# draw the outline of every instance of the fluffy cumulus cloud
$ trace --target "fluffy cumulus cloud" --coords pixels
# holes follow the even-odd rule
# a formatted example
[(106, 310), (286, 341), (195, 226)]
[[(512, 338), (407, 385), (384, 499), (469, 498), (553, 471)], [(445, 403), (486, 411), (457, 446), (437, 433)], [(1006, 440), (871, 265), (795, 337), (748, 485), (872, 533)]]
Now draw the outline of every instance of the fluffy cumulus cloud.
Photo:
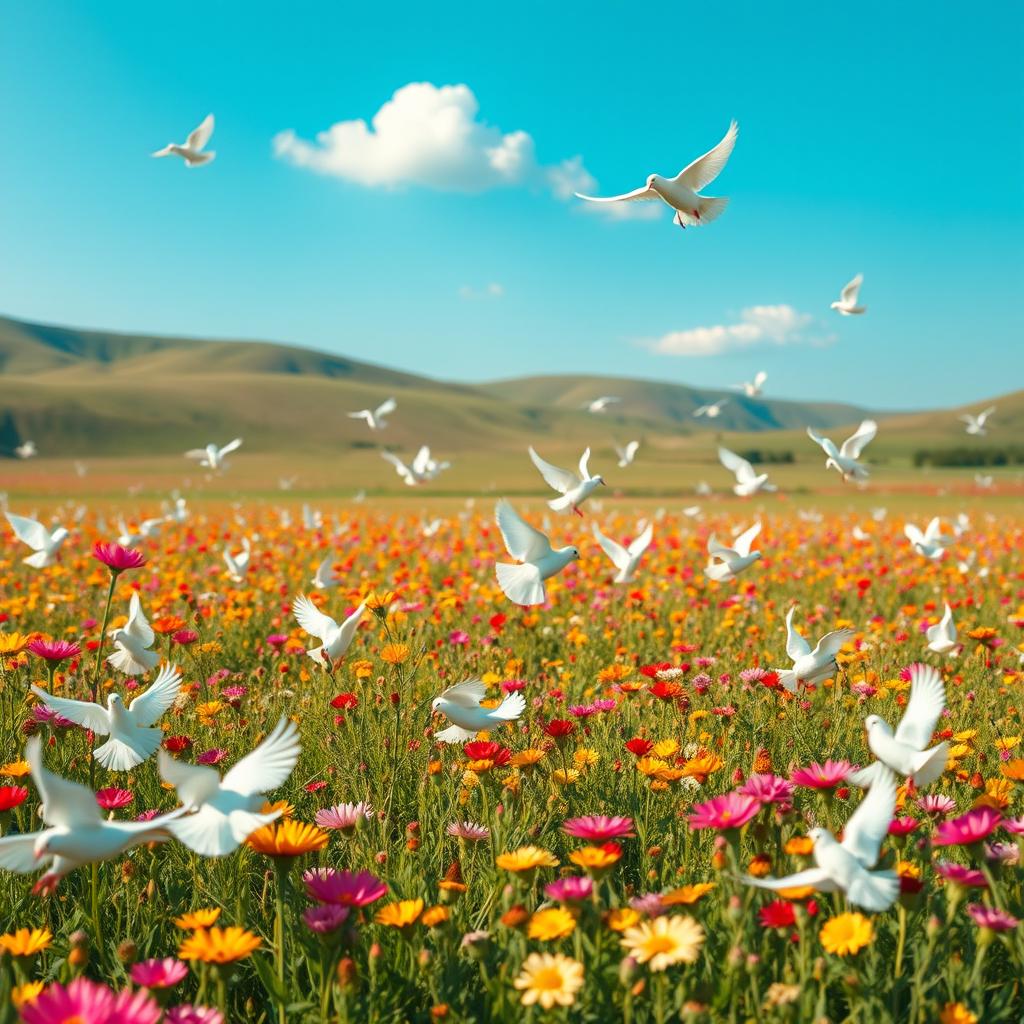
[(689, 356), (711, 356), (760, 344), (788, 345), (793, 344), (827, 344), (828, 338), (811, 336), (809, 331), (814, 320), (811, 314), (801, 312), (786, 304), (749, 307), (743, 310), (735, 323), (696, 327), (686, 330), (670, 332), (646, 345), (655, 352), (666, 355)]
[[(302, 138), (290, 129), (273, 137), (274, 155), (294, 165), (371, 188), (389, 188), (412, 185), (444, 191), (476, 193), (499, 187), (519, 186), (547, 188), (557, 198), (568, 201), (576, 191), (593, 192), (598, 185), (579, 155), (549, 166), (538, 164), (533, 137), (524, 130), (505, 132), (479, 118), (479, 104), (472, 90), (465, 84), (438, 86), (425, 82), (403, 85), (376, 113), (369, 124), (363, 119), (340, 121), (318, 134), (313, 142)], [(655, 204), (588, 205), (587, 209), (616, 219), (656, 214)]]

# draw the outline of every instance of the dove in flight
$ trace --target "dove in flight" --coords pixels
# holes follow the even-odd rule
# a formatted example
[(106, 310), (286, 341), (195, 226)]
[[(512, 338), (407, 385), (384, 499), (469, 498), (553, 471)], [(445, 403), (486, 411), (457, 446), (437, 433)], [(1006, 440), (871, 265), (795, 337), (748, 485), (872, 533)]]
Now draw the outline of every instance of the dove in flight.
[(38, 455), (38, 450), (34, 440), (28, 440), (15, 447), (14, 451), (17, 457), (21, 459), (28, 459)]
[(614, 447), (618, 460), (618, 464), (619, 468), (626, 468), (634, 462), (640, 443), (636, 440), (628, 442), (623, 448), (616, 444)]
[(178, 495), (173, 499), (174, 503), (165, 514), (164, 521), (167, 522), (181, 524), (188, 520), (190, 513), (187, 504), (187, 499)]
[(750, 462), (730, 450), (719, 446), (718, 453), (720, 462), (723, 466), (734, 474), (737, 482), (733, 487), (734, 493), (741, 497), (751, 496), (761, 491), (776, 491), (775, 485), (769, 483), (767, 473), (757, 474), (754, 470)]
[(243, 581), (247, 572), (251, 555), (251, 544), (248, 537), (243, 537), (241, 542), (242, 546), (242, 551), (234, 554), (226, 549), (221, 553), (231, 579), (238, 584)]
[(443, 713), (452, 725), (432, 736), (439, 743), (451, 744), (462, 743), (473, 739), (479, 731), (492, 730), (505, 723), (517, 720), (524, 712), (526, 704), (521, 692), (508, 693), (497, 707), (491, 708), (482, 707), (481, 703), (486, 697), (485, 685), (478, 679), (470, 679), (449, 687), (432, 701), (432, 711)]
[(944, 555), (946, 547), (953, 542), (953, 538), (942, 533), (941, 518), (933, 517), (923, 533), (915, 524), (907, 522), (904, 527), (904, 533), (916, 552), (927, 558), (937, 560)]
[(820, 446), (827, 456), (826, 468), (834, 468), (840, 473), (845, 481), (867, 479), (869, 475), (867, 468), (858, 460), (864, 448), (875, 438), (877, 431), (877, 423), (869, 419), (863, 421), (855, 432), (843, 442), (841, 447), (837, 449), (831, 439), (819, 435), (810, 427), (806, 428), (808, 436)]
[(559, 468), (543, 460), (531, 446), (528, 450), (531, 459), (547, 484), (563, 496), (548, 502), (548, 506), (554, 511), (564, 511), (570, 509), (578, 515), (582, 516), (579, 506), (597, 487), (606, 484), (601, 475), (590, 476), (588, 467), (590, 448), (585, 449), (579, 463), (578, 472)]
[(604, 535), (597, 525), (592, 526), (595, 538), (618, 571), (613, 581), (619, 583), (630, 582), (633, 578), (637, 567), (653, 538), (653, 523), (651, 523), (626, 546), (620, 544)]
[(56, 563), (58, 552), (70, 532), (63, 526), (59, 526), (52, 530), (34, 519), (6, 512), (4, 513), (17, 539), (32, 549), (34, 553), (23, 559), (23, 563), (35, 568), (43, 568)]
[(710, 560), (704, 571), (708, 578), (722, 582), (730, 581), (761, 558), (761, 552), (757, 550), (751, 551), (752, 544), (762, 529), (762, 525), (759, 521), (738, 536), (731, 547), (726, 547), (718, 542), (714, 533), (708, 538), (707, 548)]
[(699, 195), (700, 191), (716, 179), (726, 165), (734, 147), (738, 131), (737, 123), (732, 121), (723, 139), (712, 149), (691, 163), (672, 179), (656, 174), (649, 175), (645, 185), (630, 192), (610, 197), (596, 197), (575, 193), (578, 198), (589, 202), (606, 203), (661, 200), (676, 211), (672, 222), (682, 228), (708, 223), (721, 215), (728, 203), (728, 198)]
[(728, 404), (729, 399), (725, 398), (721, 398), (716, 402), (702, 405), (695, 409), (692, 414), (695, 418), (706, 417), (710, 419), (715, 419), (719, 417), (723, 408)]
[(774, 891), (809, 886), (821, 892), (843, 892), (851, 904), (875, 912), (885, 911), (897, 900), (900, 890), (900, 883), (896, 871), (889, 869), (871, 870), (878, 863), (881, 846), (886, 837), (895, 812), (896, 800), (896, 785), (893, 773), (883, 766), (874, 775), (869, 789), (843, 829), (843, 838), (840, 843), (826, 828), (812, 828), (808, 834), (813, 843), (813, 855), (816, 866), (782, 878), (742, 876), (742, 881), (746, 884)]
[[(948, 743), (942, 742), (929, 749), (934, 730), (946, 706), (945, 688), (940, 675), (935, 668), (921, 663), (910, 667), (911, 691), (900, 722), (895, 731), (880, 715), (869, 715), (865, 720), (869, 748), (879, 762), (899, 775), (908, 778), (918, 787), (925, 787), (939, 778), (945, 769), (948, 757)], [(877, 770), (873, 765), (864, 771), (872, 773)]]
[(734, 389), (743, 391), (747, 397), (757, 397), (761, 395), (768, 376), (765, 371), (759, 371), (755, 376), (753, 381), (746, 381), (732, 386)]
[(127, 675), (142, 675), (159, 665), (160, 657), (158, 653), (149, 649), (155, 641), (155, 634), (142, 609), (138, 593), (133, 593), (131, 597), (128, 621), (124, 627), (113, 630), (112, 637), (115, 650), (106, 660), (115, 669)]
[(831, 303), (830, 307), (843, 316), (859, 315), (865, 313), (867, 307), (858, 305), (858, 295), (863, 282), (863, 274), (857, 274), (842, 290), (840, 299)]
[(225, 457), (239, 448), (243, 442), (241, 438), (237, 438), (222, 447), (218, 447), (216, 444), (210, 443), (204, 448), (190, 450), (185, 453), (185, 457), (199, 460), (199, 466), (215, 470), (226, 468), (228, 464)]
[(174, 156), (181, 157), (189, 168), (206, 164), (212, 162), (217, 154), (213, 151), (206, 151), (205, 147), (208, 143), (214, 131), (214, 114), (209, 114), (189, 135), (184, 144), (170, 144), (151, 154), (155, 158)]
[(957, 639), (957, 632), (950, 606), (946, 602), (943, 616), (939, 622), (929, 627), (926, 632), (926, 638), (928, 642), (928, 649), (936, 653), (954, 655), (959, 645)]
[(196, 812), (173, 821), (168, 827), (174, 836), (193, 851), (205, 857), (220, 857), (232, 852), (255, 831), (276, 819), (282, 811), (260, 812), (265, 802), (265, 794), (281, 786), (291, 775), (301, 751), (298, 730), (292, 719), (282, 717), (272, 732), (252, 751), (236, 763), (222, 778), (217, 770), (211, 767), (179, 761), (163, 750), (159, 751), (158, 762), (161, 779), (174, 786), (185, 810)]
[(120, 857), (126, 850), (143, 843), (167, 841), (171, 836), (166, 826), (184, 813), (183, 808), (143, 822), (118, 821), (104, 818), (92, 791), (86, 787), (50, 772), (43, 763), (40, 736), (31, 736), (25, 744), (25, 756), (41, 800), (41, 815), (46, 828), (41, 831), (8, 835), (0, 839), (0, 868), (26, 875), (44, 866), (48, 869), (34, 886), (33, 893), (52, 894), (63, 877), (82, 865)]
[(500, 588), (509, 599), (522, 606), (540, 605), (546, 601), (545, 580), (557, 574), (571, 562), (580, 560), (579, 550), (572, 546), (553, 550), (548, 538), (521, 518), (509, 502), (503, 498), (496, 505), (496, 521), (509, 554), (523, 564), (496, 563), (496, 574)]
[(965, 431), (967, 434), (975, 436), (985, 436), (987, 432), (986, 427), (987, 421), (991, 415), (995, 413), (997, 407), (991, 406), (979, 413), (975, 416), (968, 413), (960, 415), (958, 418), (966, 424)]
[(306, 633), (318, 639), (322, 642), (306, 652), (308, 656), (328, 669), (347, 651), (353, 640), (360, 621), (366, 608), (365, 602), (361, 603), (341, 624), (322, 611), (304, 595), (300, 595), (292, 602), (292, 611), (299, 624)]
[(787, 637), (786, 651), (793, 664), (791, 669), (777, 670), (781, 684), (792, 693), (796, 693), (800, 683), (818, 683), (833, 676), (837, 668), (836, 655), (845, 643), (853, 640), (855, 633), (852, 629), (844, 628), (832, 631), (824, 635), (812, 651), (808, 642), (791, 624), (796, 609), (794, 605), (786, 615)]
[(332, 552), (326, 556), (319, 564), (311, 581), (314, 588), (320, 590), (328, 590), (338, 586), (341, 581), (341, 576), (334, 570), (335, 556)]
[(594, 414), (599, 414), (605, 412), (613, 404), (621, 402), (621, 398), (614, 396), (601, 396), (586, 403), (584, 407), (590, 412)]
[(95, 760), (110, 771), (126, 771), (142, 763), (154, 754), (159, 747), (163, 734), (155, 724), (174, 705), (181, 683), (181, 674), (176, 666), (164, 665), (148, 688), (133, 698), (127, 707), (118, 693), (110, 693), (106, 707), (91, 702), (59, 697), (33, 685), (32, 692), (51, 710), (62, 717), (98, 735), (106, 735), (110, 738), (94, 752)]
[(349, 418), (364, 419), (371, 430), (381, 430), (387, 427), (387, 423), (383, 418), (397, 409), (397, 401), (393, 398), (389, 398), (374, 409), (365, 409), (347, 413)]

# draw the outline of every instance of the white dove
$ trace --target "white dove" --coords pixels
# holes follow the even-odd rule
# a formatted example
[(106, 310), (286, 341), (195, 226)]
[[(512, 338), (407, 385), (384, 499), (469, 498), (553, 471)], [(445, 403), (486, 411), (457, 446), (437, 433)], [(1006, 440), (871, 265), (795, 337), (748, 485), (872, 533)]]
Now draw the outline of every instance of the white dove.
[(158, 653), (149, 649), (155, 640), (155, 634), (148, 622), (142, 609), (138, 593), (133, 593), (130, 600), (129, 619), (124, 627), (114, 630), (112, 634), (115, 650), (106, 660), (115, 669), (129, 675), (141, 675), (159, 665), (160, 657)]
[(835, 468), (842, 476), (845, 482), (851, 479), (863, 480), (870, 476), (867, 468), (857, 460), (865, 447), (875, 438), (877, 431), (877, 423), (869, 419), (863, 421), (855, 432), (843, 442), (841, 447), (837, 449), (833, 441), (816, 433), (811, 427), (806, 428), (808, 436), (820, 446), (827, 455), (826, 468)]
[(978, 488), (983, 490), (992, 489), (994, 485), (994, 476), (990, 474), (975, 474), (974, 479), (975, 483)]
[(549, 501), (547, 506), (555, 511), (564, 511), (570, 509), (578, 515), (582, 516), (579, 506), (597, 487), (606, 484), (601, 475), (590, 476), (588, 467), (590, 448), (586, 449), (580, 459), (578, 472), (559, 468), (543, 460), (531, 446), (528, 450), (531, 460), (549, 485), (563, 496)]
[(173, 835), (193, 851), (205, 857), (220, 857), (232, 852), (255, 831), (276, 819), (282, 811), (259, 813), (265, 802), (264, 794), (281, 786), (291, 774), (301, 751), (298, 730), (293, 720), (283, 716), (272, 732), (252, 751), (235, 764), (222, 778), (215, 768), (178, 761), (162, 749), (158, 754), (158, 764), (161, 778), (174, 786), (184, 808), (196, 812), (173, 822), (169, 827)]
[(923, 533), (915, 524), (907, 522), (904, 527), (904, 533), (914, 549), (924, 557), (934, 560), (941, 558), (945, 552), (945, 549), (954, 539), (942, 533), (940, 517), (934, 517), (928, 524)]
[(601, 396), (585, 404), (585, 408), (591, 413), (598, 414), (605, 412), (610, 405), (621, 402), (621, 398), (614, 396)]
[(386, 428), (387, 424), (383, 417), (387, 416), (397, 408), (397, 401), (393, 398), (389, 398), (374, 409), (365, 409), (347, 413), (349, 418), (364, 419), (371, 430), (380, 430)]
[(221, 553), (231, 578), (235, 582), (242, 582), (247, 572), (251, 554), (251, 545), (248, 537), (242, 537), (242, 551), (232, 554), (227, 548)]
[(35, 553), (23, 559), (23, 563), (35, 568), (42, 568), (56, 563), (58, 551), (70, 532), (61, 525), (52, 530), (34, 519), (5, 512), (6, 517), (16, 537), (32, 549)]
[(837, 668), (836, 655), (845, 643), (853, 639), (856, 633), (851, 629), (845, 628), (832, 631), (823, 636), (812, 651), (808, 641), (792, 626), (792, 619), (796, 609), (794, 605), (786, 615), (787, 637), (786, 651), (793, 664), (792, 669), (777, 669), (781, 684), (792, 693), (796, 693), (800, 683), (818, 683), (833, 676)]
[(721, 464), (727, 469), (734, 473), (737, 483), (733, 486), (733, 490), (736, 495), (743, 497), (751, 496), (761, 491), (776, 491), (775, 485), (768, 483), (768, 473), (756, 474), (750, 462), (733, 452), (723, 447), (719, 447), (718, 453)]
[(181, 524), (187, 521), (190, 514), (187, 505), (187, 499), (179, 496), (173, 499), (174, 503), (165, 514), (164, 521)]
[(693, 416), (697, 418), (702, 417), (706, 417), (712, 419), (719, 417), (723, 408), (730, 400), (726, 398), (721, 398), (717, 402), (702, 405), (693, 411)]
[(992, 406), (984, 410), (975, 416), (970, 414), (962, 414), (958, 418), (966, 424), (965, 431), (968, 435), (981, 436), (986, 436), (986, 423), (989, 417), (996, 411), (996, 407)]
[(759, 521), (735, 539), (732, 547), (726, 547), (718, 542), (714, 533), (708, 538), (707, 549), (711, 560), (704, 571), (708, 578), (722, 582), (730, 581), (761, 558), (761, 552), (757, 550), (751, 551), (751, 545), (762, 529), (762, 525)]
[(213, 161), (216, 155), (215, 151), (205, 151), (205, 147), (213, 134), (215, 121), (213, 114), (209, 114), (189, 135), (184, 144), (170, 144), (159, 150), (152, 153), (153, 157), (160, 158), (174, 155), (182, 158), (188, 168), (206, 164)]
[(428, 446), (422, 446), (415, 457), (413, 464), (413, 470), (427, 480), (433, 480), (443, 471), (451, 468), (451, 463), (447, 461), (439, 461), (434, 459)]
[(341, 576), (336, 573), (334, 566), (336, 559), (332, 552), (326, 556), (318, 566), (311, 582), (315, 589), (322, 590), (328, 590), (337, 586), (341, 581)]
[(185, 812), (183, 808), (143, 822), (116, 821), (104, 818), (92, 791), (83, 785), (63, 778), (47, 770), (42, 760), (40, 736), (28, 738), (25, 747), (25, 756), (42, 803), (41, 816), (47, 827), (41, 831), (10, 835), (0, 839), (0, 868), (27, 875), (45, 865), (48, 869), (33, 889), (34, 893), (53, 893), (62, 877), (84, 864), (117, 858), (127, 850), (142, 843), (162, 842), (171, 838), (166, 826)]
[[(928, 786), (942, 775), (948, 759), (948, 743), (943, 742), (928, 750), (935, 728), (946, 706), (945, 690), (940, 674), (932, 666), (916, 664), (910, 667), (911, 692), (901, 720), (894, 733), (890, 725), (878, 715), (871, 715), (864, 719), (869, 748), (881, 764), (902, 776), (910, 779), (918, 787)], [(862, 777), (854, 781), (861, 785), (865, 776), (870, 779), (877, 770), (875, 764), (857, 774)]]
[(228, 464), (225, 459), (227, 455), (237, 450), (243, 443), (242, 438), (237, 438), (222, 447), (218, 447), (216, 444), (210, 443), (204, 448), (190, 450), (185, 453), (185, 457), (199, 460), (200, 466), (216, 470), (226, 468)]
[(38, 455), (38, 448), (33, 440), (27, 440), (13, 449), (18, 458), (25, 459), (31, 458)]
[(673, 222), (682, 228), (708, 223), (722, 214), (728, 202), (728, 198), (703, 196), (698, 193), (717, 178), (726, 165), (734, 147), (738, 131), (738, 124), (733, 120), (721, 142), (711, 150), (691, 163), (672, 179), (656, 174), (649, 175), (645, 186), (620, 195), (609, 197), (596, 197), (575, 193), (578, 198), (592, 202), (608, 203), (644, 200), (662, 200), (676, 211)]
[(412, 466), (407, 465), (399, 458), (392, 453), (387, 451), (381, 451), (381, 457), (393, 465), (397, 473), (407, 486), (416, 486), (425, 481), (426, 477), (421, 473), (417, 472)]
[(285, 491), (291, 491), (298, 478), (294, 476), (290, 477), (279, 477), (278, 484), (280, 490)]
[(452, 724), (448, 728), (434, 734), (433, 739), (438, 742), (448, 744), (462, 743), (473, 739), (479, 731), (494, 729), (507, 722), (516, 720), (523, 714), (526, 704), (522, 694), (517, 692), (507, 694), (498, 706), (491, 708), (483, 708), (480, 702), (486, 698), (486, 688), (479, 679), (471, 679), (454, 685), (444, 690), (440, 696), (434, 699), (431, 706), (433, 711), (443, 713)]
[(497, 580), (504, 594), (515, 603), (524, 606), (543, 604), (547, 600), (543, 581), (557, 574), (571, 562), (579, 560), (579, 551), (573, 546), (553, 550), (547, 537), (522, 519), (507, 500), (501, 499), (496, 506), (496, 521), (509, 554), (523, 564), (496, 563)]
[(625, 468), (633, 463), (640, 445), (636, 440), (628, 442), (623, 448), (616, 444), (614, 447), (618, 460), (618, 464), (619, 468)]
[(319, 639), (321, 643), (307, 651), (307, 655), (315, 661), (328, 668), (347, 651), (353, 640), (360, 621), (366, 609), (365, 602), (361, 603), (352, 614), (340, 624), (319, 609), (304, 595), (300, 595), (292, 602), (292, 611), (299, 624), (307, 634)]
[(32, 691), (48, 708), (64, 718), (99, 735), (110, 735), (108, 741), (95, 750), (95, 759), (109, 771), (126, 771), (147, 760), (159, 747), (163, 734), (161, 729), (153, 726), (174, 705), (181, 683), (181, 674), (176, 666), (164, 665), (148, 688), (133, 698), (127, 707), (118, 693), (109, 694), (106, 708), (98, 704), (55, 696), (33, 684)]
[(829, 306), (843, 316), (858, 315), (866, 313), (866, 307), (857, 305), (859, 291), (863, 281), (863, 274), (857, 274), (842, 290), (840, 298)]
[(896, 788), (894, 775), (883, 766), (874, 776), (868, 791), (843, 829), (843, 842), (838, 842), (826, 828), (813, 828), (808, 834), (813, 843), (813, 855), (816, 866), (782, 878), (742, 876), (742, 882), (772, 891), (809, 886), (821, 892), (843, 891), (851, 904), (875, 912), (884, 911), (897, 900), (900, 890), (899, 878), (893, 869), (871, 870), (878, 862), (880, 850), (895, 812)]
[(743, 391), (747, 397), (759, 397), (762, 393), (763, 387), (767, 379), (767, 373), (764, 371), (759, 371), (755, 376), (753, 381), (748, 381), (731, 386), (735, 389)]
[(593, 525), (593, 534), (605, 553), (619, 571), (613, 582), (619, 583), (630, 582), (633, 578), (637, 567), (653, 538), (653, 523), (650, 523), (625, 547), (604, 535), (597, 525)]
[(939, 622), (929, 627), (926, 632), (926, 638), (928, 642), (928, 649), (936, 653), (954, 655), (958, 647), (957, 632), (950, 606), (946, 602), (943, 616)]

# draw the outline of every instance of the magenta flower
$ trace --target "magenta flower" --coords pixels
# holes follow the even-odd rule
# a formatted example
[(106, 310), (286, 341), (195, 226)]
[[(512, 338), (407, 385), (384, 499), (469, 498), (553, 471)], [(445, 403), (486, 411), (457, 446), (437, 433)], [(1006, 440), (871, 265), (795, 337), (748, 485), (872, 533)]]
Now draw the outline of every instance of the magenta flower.
[(1019, 925), (1020, 921), (1007, 912), (980, 904), (969, 904), (966, 910), (979, 928), (986, 929), (995, 932), (1010, 931)]
[(904, 837), (910, 834), (917, 829), (919, 822), (915, 819), (908, 816), (892, 819), (888, 827), (888, 834), (897, 837)]
[(196, 1006), (189, 1004), (183, 1004), (169, 1008), (166, 1013), (163, 1024), (225, 1024), (223, 1015), (218, 1009), (202, 1006)]
[(370, 872), (362, 871), (355, 873), (345, 870), (340, 872), (330, 868), (317, 868), (305, 871), (302, 877), (308, 895), (319, 902), (347, 906), (366, 906), (383, 897), (387, 893), (388, 886)]
[(943, 794), (929, 794), (918, 799), (917, 804), (922, 811), (932, 817), (944, 817), (956, 810), (956, 804), (953, 799)]
[(590, 877), (568, 876), (556, 880), (546, 885), (544, 891), (548, 898), (561, 903), (582, 903), (589, 899), (593, 892), (593, 881)]
[(28, 643), (26, 649), (37, 656), (51, 662), (58, 662), (69, 658), (78, 657), (81, 653), (81, 649), (77, 642), (64, 640), (48, 640), (41, 638), (36, 638)]
[(161, 1009), (146, 990), (126, 990), (115, 995), (107, 986), (78, 977), (65, 986), (55, 982), (46, 987), (34, 1001), (21, 1007), (20, 1011), (24, 1024), (53, 1024), (57, 1022), (74, 1021), (83, 1024), (155, 1024), (161, 1018)]
[(999, 812), (989, 807), (978, 807), (957, 818), (939, 823), (933, 843), (934, 846), (968, 845), (982, 842), (996, 829), (1002, 817)]
[(306, 909), (303, 914), (303, 920), (307, 927), (316, 934), (323, 935), (329, 934), (337, 930), (345, 921), (348, 917), (350, 912), (349, 907), (330, 904), (321, 904)]
[(483, 841), (490, 837), (490, 830), (485, 826), (467, 820), (467, 821), (450, 823), (446, 829), (447, 835), (460, 839), (473, 842)]
[(952, 884), (964, 887), (987, 888), (987, 880), (982, 872), (956, 863), (944, 861), (938, 861), (935, 865), (935, 870), (940, 876)]
[(103, 542), (97, 542), (93, 549), (93, 557), (100, 561), (108, 567), (112, 574), (116, 575), (128, 570), (139, 568), (146, 563), (146, 558), (141, 552), (115, 543)]
[(177, 644), (184, 646), (190, 645), (199, 639), (199, 634), (194, 630), (186, 629), (182, 629), (173, 633), (171, 638)]
[(184, 962), (172, 957), (167, 957), (162, 959), (151, 959), (133, 964), (129, 973), (134, 984), (150, 989), (160, 989), (172, 987), (180, 982), (188, 973), (188, 967)]
[(568, 835), (593, 842), (604, 842), (623, 837), (634, 837), (633, 821), (630, 817), (596, 815), (598, 816), (585, 816), (567, 820), (563, 823), (562, 830)]
[(465, 645), (469, 643), (470, 639), (469, 634), (461, 630), (454, 630), (449, 635), (448, 640), (451, 645)]
[(849, 761), (843, 760), (837, 761), (827, 760), (823, 765), (815, 762), (807, 767), (794, 770), (791, 777), (794, 784), (810, 788), (821, 789), (832, 789), (848, 778), (854, 769)]
[(630, 898), (629, 903), (630, 907), (638, 912), (652, 919), (662, 916), (667, 910), (660, 893), (648, 893)]
[(763, 804), (777, 803), (788, 806), (792, 801), (794, 786), (792, 782), (773, 774), (752, 774), (738, 789), (739, 793), (755, 798)]
[(1001, 824), (1006, 831), (1014, 835), (1024, 835), (1024, 816), (1018, 818), (1004, 819)]
[(196, 759), (196, 764), (207, 765), (215, 765), (221, 763), (227, 756), (227, 751), (221, 748), (212, 748), (199, 754)]
[(131, 791), (114, 787), (108, 787), (95, 792), (96, 803), (104, 810), (113, 810), (126, 807), (133, 801), (134, 797)]
[(37, 724), (47, 724), (53, 729), (59, 728), (64, 729), (74, 727), (74, 723), (60, 715), (48, 707), (44, 703), (40, 702), (32, 706), (31, 713), (33, 721)]
[(324, 829), (337, 829), (350, 834), (362, 821), (371, 819), (374, 814), (372, 807), (366, 802), (340, 804), (319, 810), (315, 813), (315, 821), (318, 826)]
[(707, 828), (724, 830), (740, 828), (756, 816), (762, 805), (756, 797), (736, 792), (730, 792), (693, 807), (689, 821), (691, 829), (697, 830)]

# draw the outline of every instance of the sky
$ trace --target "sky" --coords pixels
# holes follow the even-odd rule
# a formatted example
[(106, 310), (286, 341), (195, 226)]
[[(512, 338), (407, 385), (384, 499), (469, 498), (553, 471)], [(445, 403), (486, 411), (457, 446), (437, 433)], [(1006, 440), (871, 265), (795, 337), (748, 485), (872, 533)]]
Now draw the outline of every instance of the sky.
[[(469, 381), (548, 373), (628, 375), (710, 387), (728, 386), (765, 369), (773, 397), (844, 400), (874, 408), (909, 409), (971, 403), (1024, 385), (1021, 297), (1024, 292), (1024, 83), (1019, 58), (1024, 6), (949, 3), (638, 5), (521, 2), (512, 9), (478, 4), (199, 3), (37, 2), (5, 6), (0, 53), (0, 312), (25, 319), (129, 331), (285, 341), (442, 378)], [(729, 207), (714, 223), (681, 231), (663, 204), (630, 203), (625, 217), (572, 198), (575, 188), (609, 196), (641, 186), (651, 172), (671, 176), (717, 143), (735, 117), (740, 135), (729, 163), (706, 193), (730, 197)], [(148, 154), (185, 136), (212, 111), (214, 162), (196, 169)], [(840, 318), (829, 305), (858, 271), (865, 316)]]

